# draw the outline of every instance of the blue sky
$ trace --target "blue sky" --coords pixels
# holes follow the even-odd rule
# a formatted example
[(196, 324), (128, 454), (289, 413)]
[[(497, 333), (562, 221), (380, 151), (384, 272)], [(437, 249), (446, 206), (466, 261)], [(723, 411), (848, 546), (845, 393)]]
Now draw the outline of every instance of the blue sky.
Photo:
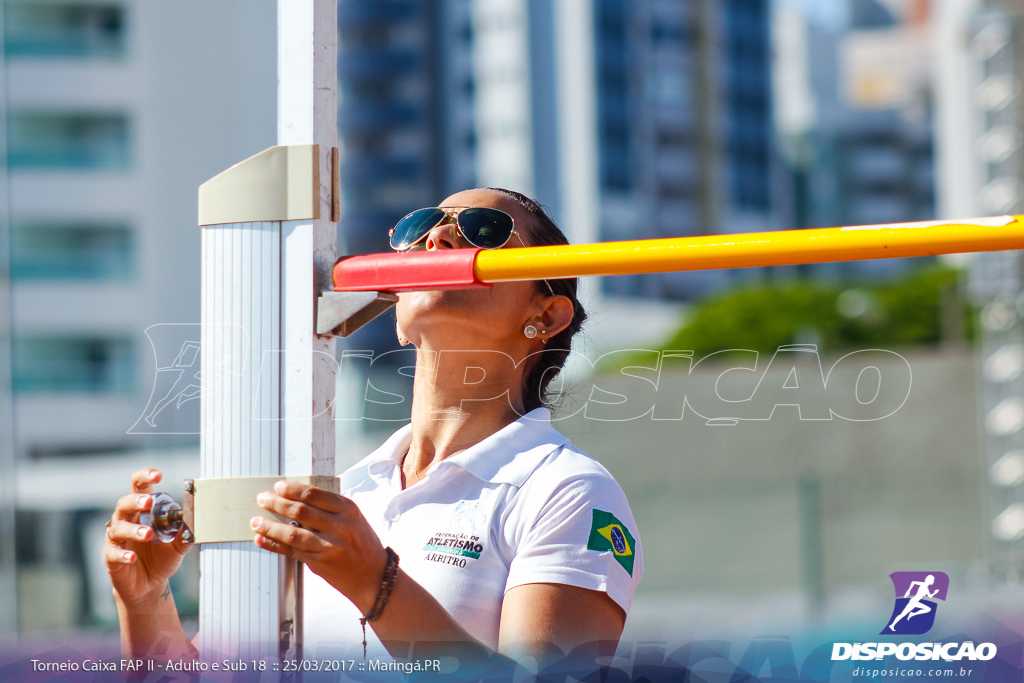
[(823, 28), (838, 30), (844, 27), (847, 23), (848, 3), (844, 0), (771, 0), (775, 4), (783, 5), (785, 4), (792, 5), (802, 8), (808, 19)]

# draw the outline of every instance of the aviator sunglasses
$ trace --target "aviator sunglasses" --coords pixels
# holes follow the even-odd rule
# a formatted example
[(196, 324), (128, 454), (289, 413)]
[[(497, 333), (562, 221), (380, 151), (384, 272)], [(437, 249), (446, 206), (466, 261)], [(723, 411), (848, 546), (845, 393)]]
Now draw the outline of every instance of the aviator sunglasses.
[(430, 231), (454, 214), (457, 230), (472, 246), (484, 249), (496, 249), (505, 245), (514, 233), (525, 247), (520, 234), (515, 230), (513, 217), (501, 210), (487, 207), (431, 207), (413, 211), (400, 220), (390, 231), (390, 247), (400, 252), (424, 247), (422, 243)]
[[(406, 215), (389, 232), (391, 247), (400, 252), (425, 248), (424, 240), (429, 232), (444, 221), (450, 215), (455, 214), (457, 230), (471, 245), (483, 249), (496, 249), (506, 245), (514, 233), (522, 246), (526, 246), (520, 234), (515, 230), (513, 217), (501, 210), (487, 207), (431, 207), (417, 210)], [(555, 293), (550, 283), (546, 280), (542, 280), (553, 297)]]

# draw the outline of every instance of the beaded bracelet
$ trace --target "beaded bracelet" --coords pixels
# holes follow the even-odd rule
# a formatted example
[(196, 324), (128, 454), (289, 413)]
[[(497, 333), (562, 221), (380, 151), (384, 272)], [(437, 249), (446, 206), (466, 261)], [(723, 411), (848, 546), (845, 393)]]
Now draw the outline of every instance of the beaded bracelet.
[(376, 621), (382, 614), (388, 602), (396, 581), (398, 570), (399, 556), (388, 546), (386, 550), (388, 556), (387, 563), (383, 573), (381, 585), (372, 607), (368, 613), (360, 618), (363, 634), (364, 661), (367, 657), (366, 623)]

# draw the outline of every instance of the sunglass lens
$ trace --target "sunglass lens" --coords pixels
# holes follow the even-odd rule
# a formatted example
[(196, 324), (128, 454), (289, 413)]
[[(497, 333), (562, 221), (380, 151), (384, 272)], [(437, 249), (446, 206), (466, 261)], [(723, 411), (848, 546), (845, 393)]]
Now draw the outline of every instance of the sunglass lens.
[(502, 246), (509, 240), (513, 227), (512, 217), (500, 210), (485, 208), (467, 208), (458, 215), (458, 224), (463, 234), (469, 242), (475, 246), (485, 249), (494, 249)]
[(426, 208), (412, 212), (398, 222), (390, 238), (390, 243), (392, 248), (399, 251), (405, 250), (415, 243), (440, 222), (445, 216), (445, 212), (438, 208)]

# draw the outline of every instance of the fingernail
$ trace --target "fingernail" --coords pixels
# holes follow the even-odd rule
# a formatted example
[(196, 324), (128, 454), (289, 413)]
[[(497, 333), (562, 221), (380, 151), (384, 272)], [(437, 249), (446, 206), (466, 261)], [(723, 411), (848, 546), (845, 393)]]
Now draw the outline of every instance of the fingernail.
[(257, 501), (259, 504), (264, 504), (268, 502), (270, 496), (265, 492), (258, 494)]
[(132, 554), (130, 551), (126, 551), (122, 553), (122, 557), (124, 561), (130, 561), (132, 556)]
[(286, 484), (285, 480), (281, 480), (276, 482), (274, 486), (275, 491), (282, 494)]
[(147, 532), (147, 528), (143, 527), (140, 528), (135, 532), (140, 539), (145, 537)]
[(257, 529), (261, 526), (262, 522), (262, 517), (253, 517), (250, 522), (252, 529)]
[(138, 500), (138, 503), (140, 507), (144, 507), (149, 499), (149, 495), (141, 495)]

